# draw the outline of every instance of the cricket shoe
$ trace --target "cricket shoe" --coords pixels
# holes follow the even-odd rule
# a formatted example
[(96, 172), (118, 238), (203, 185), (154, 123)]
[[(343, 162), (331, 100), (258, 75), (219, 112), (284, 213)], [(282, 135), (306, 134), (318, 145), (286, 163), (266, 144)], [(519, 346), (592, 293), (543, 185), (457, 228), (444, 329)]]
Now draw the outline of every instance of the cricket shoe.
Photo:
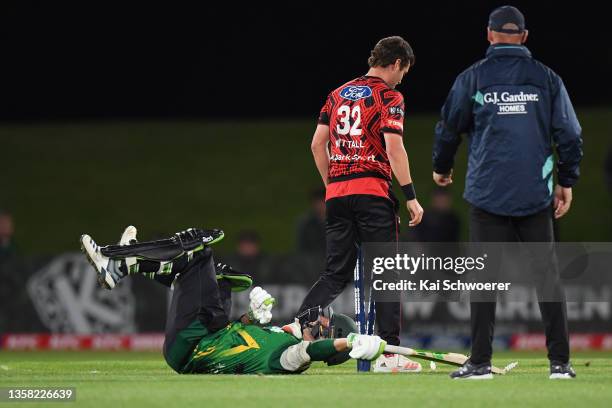
[(224, 232), (220, 229), (206, 229), (190, 228), (186, 230), (176, 233), (174, 239), (178, 240), (178, 241), (185, 250), (193, 249), (197, 246), (202, 244), (206, 246), (210, 246), (220, 241), (224, 238)]
[(226, 280), (229, 284), (232, 292), (238, 292), (243, 291), (251, 287), (253, 283), (253, 279), (249, 274), (236, 271), (230, 266), (226, 264), (222, 263), (217, 263), (215, 267), (217, 281)]
[(114, 288), (119, 280), (121, 280), (126, 274), (119, 270), (120, 261), (110, 259), (101, 253), (100, 248), (90, 236), (86, 234), (83, 234), (80, 239), (82, 252), (84, 252), (89, 262), (96, 270), (98, 277), (98, 281), (101, 286), (109, 290)]
[(479, 364), (474, 364), (469, 360), (464, 363), (464, 365), (457, 370), (451, 373), (450, 376), (453, 379), (468, 379), (472, 380), (489, 379), (493, 379), (493, 375), (491, 371), (491, 363), (487, 362)]
[(550, 366), (550, 374), (549, 379), (571, 379), (576, 377), (576, 374), (570, 362), (564, 364), (559, 362), (551, 361)]
[(416, 373), (421, 372), (422, 368), (421, 364), (398, 354), (382, 354), (375, 360), (374, 372), (389, 373)]
[[(132, 245), (137, 243), (137, 231), (136, 227), (130, 225), (125, 229), (120, 238), (119, 245), (122, 246)], [(128, 257), (124, 259), (125, 267), (129, 274), (132, 269), (137, 267), (137, 257)]]
[(130, 225), (130, 226), (126, 227), (126, 228), (122, 234), (120, 239), (119, 244), (123, 246), (133, 244), (137, 242), (137, 231), (136, 227)]
[(224, 237), (224, 231), (220, 229), (210, 229), (208, 230), (203, 230), (204, 235), (202, 238), (203, 243), (208, 246), (215, 244), (222, 240)]

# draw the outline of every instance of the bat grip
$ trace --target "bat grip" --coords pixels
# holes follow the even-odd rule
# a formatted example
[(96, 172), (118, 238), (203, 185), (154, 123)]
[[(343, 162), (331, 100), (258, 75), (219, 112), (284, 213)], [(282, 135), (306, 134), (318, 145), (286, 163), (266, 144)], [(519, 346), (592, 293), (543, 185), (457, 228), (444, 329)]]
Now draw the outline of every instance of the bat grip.
[(410, 348), (406, 347), (396, 346), (387, 344), (384, 349), (384, 353), (389, 353), (398, 354), (406, 356), (411, 356), (416, 354), (414, 350)]

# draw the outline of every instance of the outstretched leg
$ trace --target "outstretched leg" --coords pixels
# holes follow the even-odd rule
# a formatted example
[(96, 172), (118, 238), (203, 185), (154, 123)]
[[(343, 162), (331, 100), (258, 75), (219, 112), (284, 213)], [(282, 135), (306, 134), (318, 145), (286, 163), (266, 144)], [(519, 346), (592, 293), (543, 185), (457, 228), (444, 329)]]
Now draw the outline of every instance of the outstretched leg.
[[(82, 248), (88, 259), (97, 271), (100, 283), (108, 289), (112, 289), (120, 279), (130, 274), (140, 273), (165, 285), (174, 287), (172, 299), (167, 318), (164, 348), (164, 355), (169, 365), (177, 371), (181, 371), (200, 339), (206, 335), (215, 332), (229, 324), (228, 318), (231, 307), (231, 292), (243, 290), (251, 286), (252, 280), (249, 275), (237, 272), (227, 265), (215, 265), (211, 249), (208, 245), (219, 240), (207, 240), (205, 236), (202, 244), (192, 244), (184, 245), (186, 232), (175, 234), (179, 247), (175, 245), (173, 258), (168, 259), (158, 255), (169, 254), (167, 240), (136, 243), (136, 229), (129, 226), (124, 233), (119, 245), (114, 246), (113, 251), (124, 253), (114, 258), (109, 258), (103, 254), (104, 249), (110, 247), (99, 247), (88, 234), (81, 237)], [(147, 260), (139, 256), (144, 247)], [(162, 251), (156, 251), (155, 246), (161, 242)]]
[(118, 281), (129, 274), (140, 273), (165, 285), (170, 286), (176, 275), (185, 269), (196, 253), (208, 246), (221, 240), (224, 236), (223, 231), (218, 229), (206, 230), (192, 228), (175, 234), (171, 238), (154, 241), (136, 242), (136, 228), (130, 225), (124, 232), (118, 245), (98, 246), (89, 235), (82, 235), (81, 240), (81, 246), (91, 264), (98, 272), (98, 280), (101, 285), (108, 289), (114, 288)]

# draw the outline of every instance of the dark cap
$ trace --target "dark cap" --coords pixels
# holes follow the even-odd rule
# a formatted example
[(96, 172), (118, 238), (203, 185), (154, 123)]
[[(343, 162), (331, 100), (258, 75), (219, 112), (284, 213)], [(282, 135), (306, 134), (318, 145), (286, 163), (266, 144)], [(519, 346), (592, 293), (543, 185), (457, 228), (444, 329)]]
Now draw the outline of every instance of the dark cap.
[[(519, 34), (525, 32), (525, 20), (523, 14), (516, 8), (512, 6), (502, 6), (492, 11), (489, 17), (488, 27), (493, 31), (511, 34)], [(516, 25), (517, 29), (502, 28), (507, 24), (512, 24)]]

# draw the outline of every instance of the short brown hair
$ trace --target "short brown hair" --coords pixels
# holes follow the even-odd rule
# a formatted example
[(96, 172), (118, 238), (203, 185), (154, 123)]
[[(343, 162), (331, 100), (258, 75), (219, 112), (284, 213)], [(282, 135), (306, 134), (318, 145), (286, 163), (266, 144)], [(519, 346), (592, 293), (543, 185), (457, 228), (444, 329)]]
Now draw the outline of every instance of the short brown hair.
[(369, 67), (384, 67), (395, 63), (396, 59), (400, 59), (402, 68), (405, 68), (409, 64), (414, 66), (415, 58), (414, 53), (408, 42), (399, 36), (390, 36), (382, 39), (377, 43), (372, 51), (368, 61)]

